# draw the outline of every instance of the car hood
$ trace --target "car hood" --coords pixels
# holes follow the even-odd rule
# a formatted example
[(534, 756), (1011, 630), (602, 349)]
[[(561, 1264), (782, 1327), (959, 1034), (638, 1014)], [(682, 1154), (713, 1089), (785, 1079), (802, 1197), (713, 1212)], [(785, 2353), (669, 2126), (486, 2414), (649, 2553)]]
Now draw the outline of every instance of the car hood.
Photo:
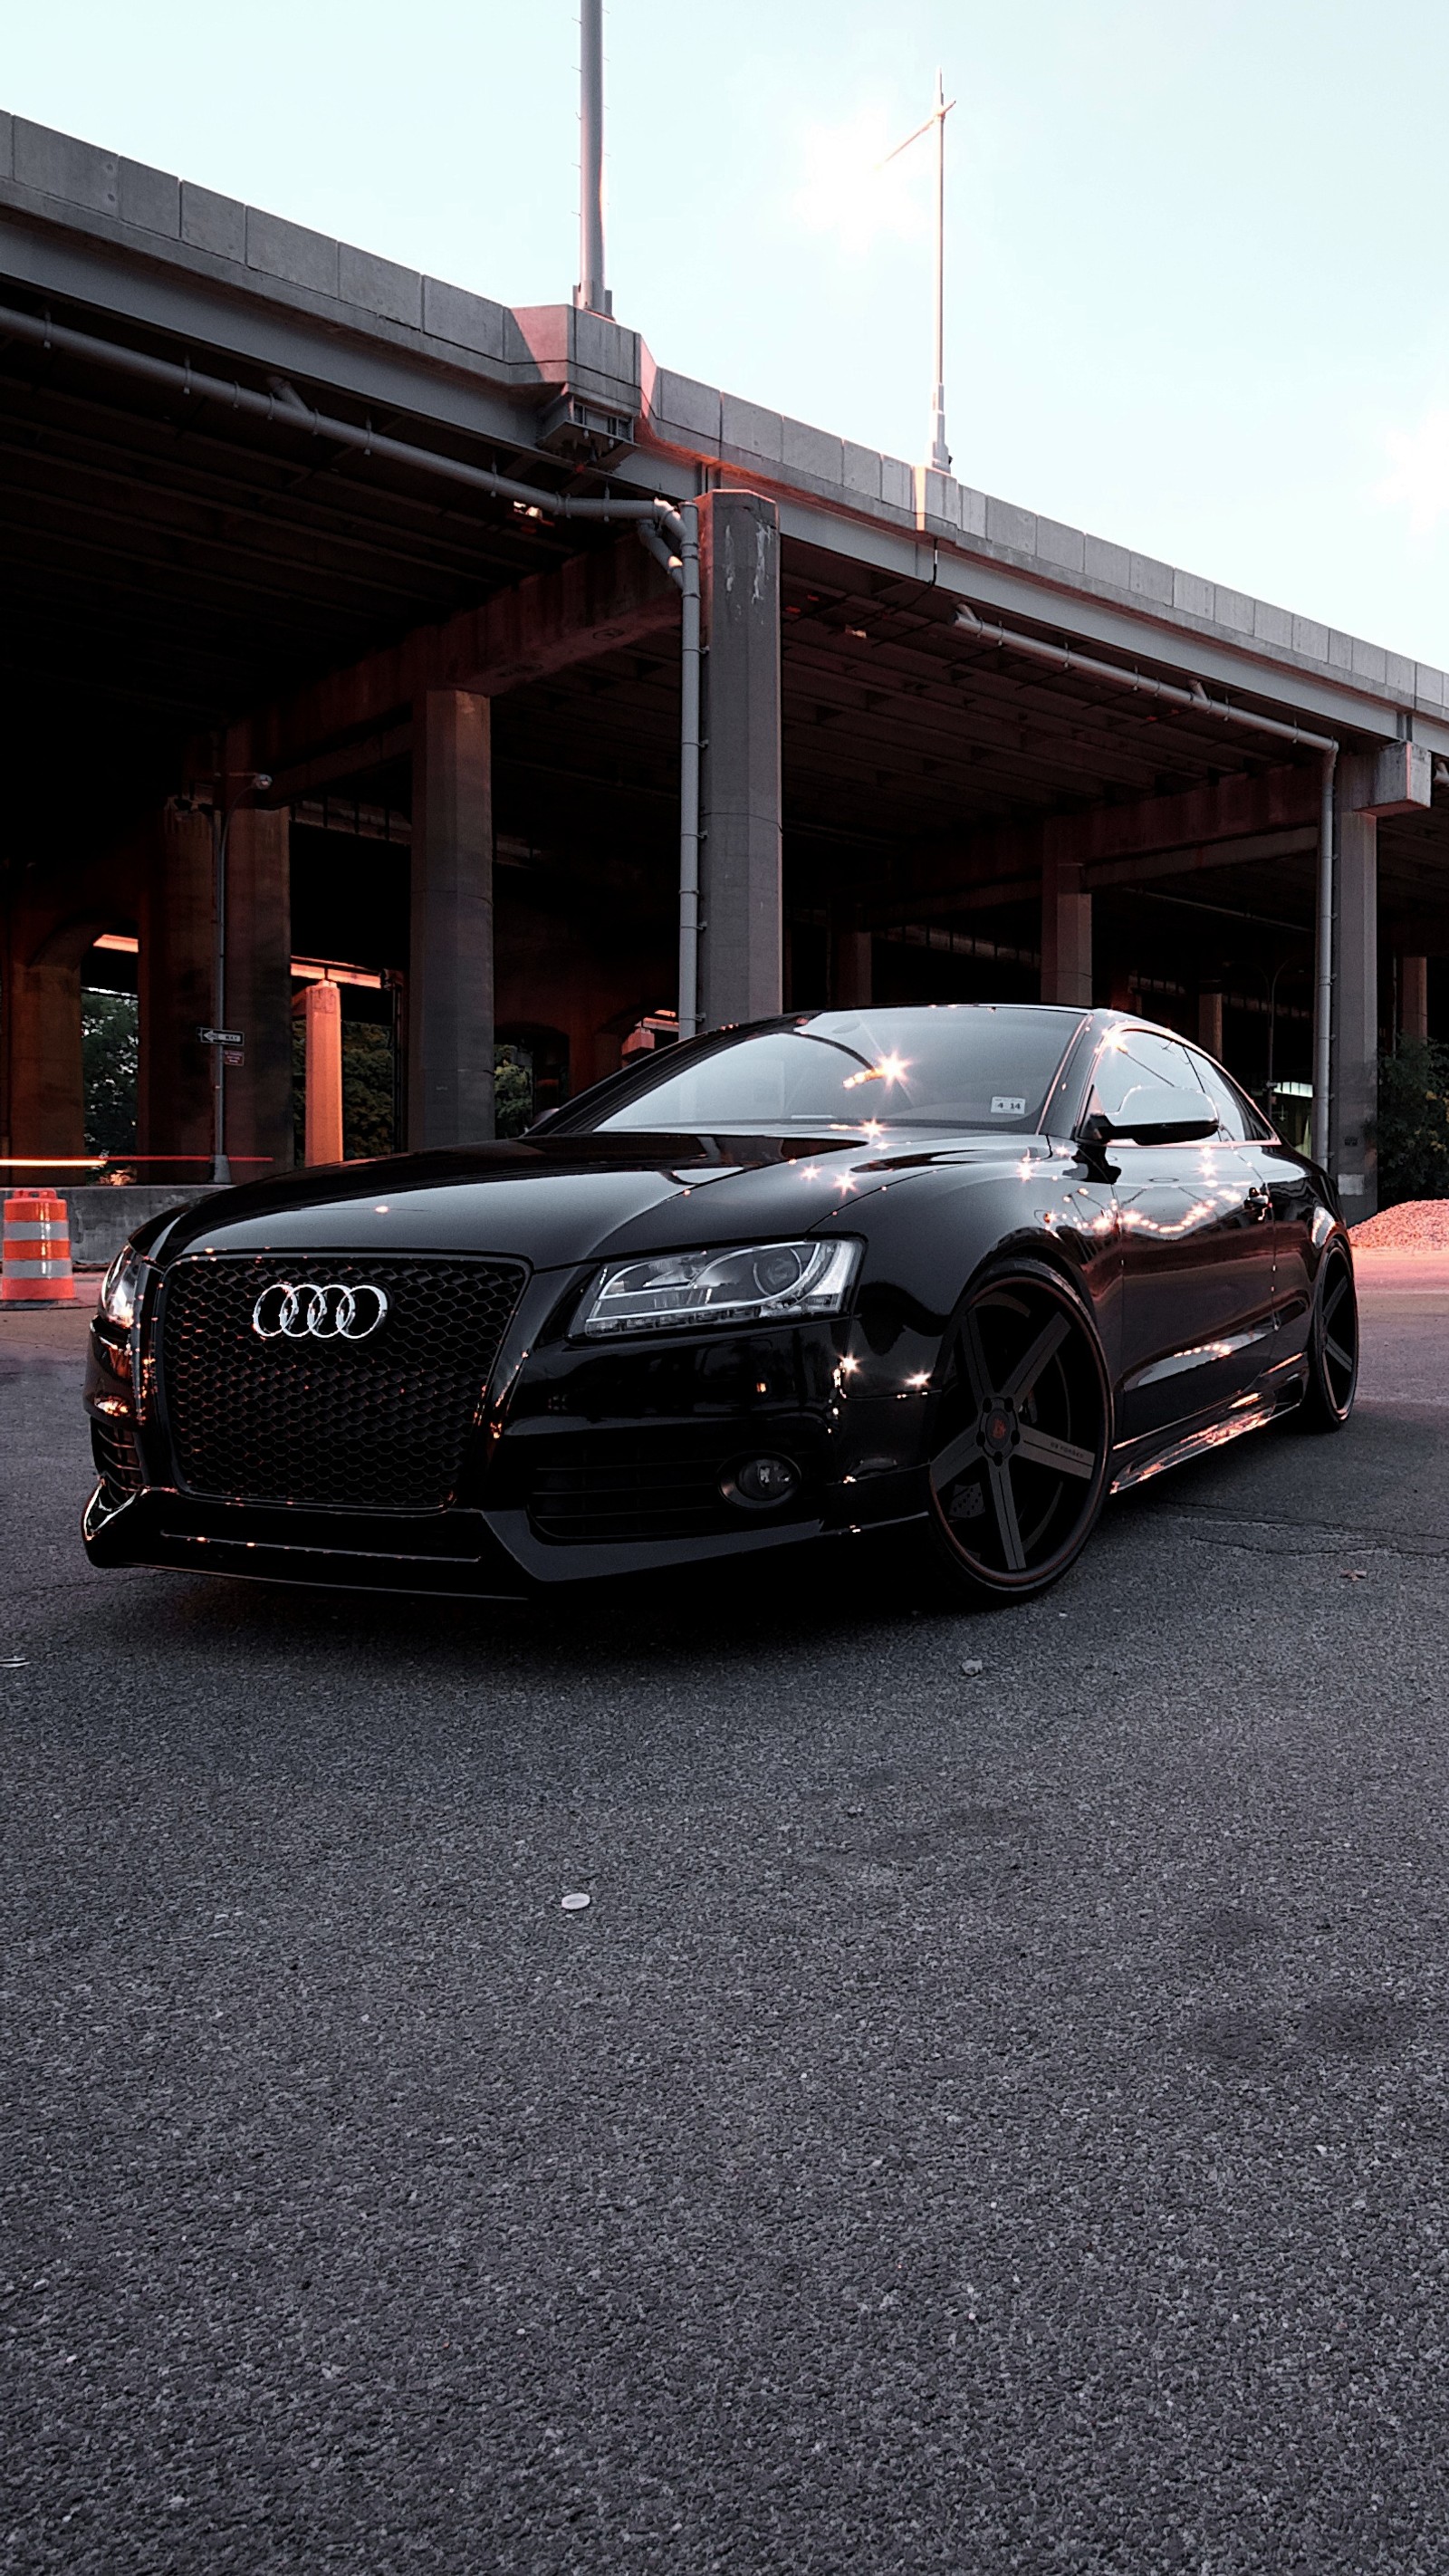
[(1047, 1149), (1041, 1137), (944, 1133), (871, 1140), (608, 1135), (554, 1136), (321, 1168), (220, 1192), (147, 1229), (146, 1250), (165, 1262), (185, 1251), (379, 1254), (418, 1251), (517, 1255), (544, 1270), (607, 1254), (816, 1232), (850, 1232), (853, 1212), (873, 1194), (943, 1168), (1012, 1168)]

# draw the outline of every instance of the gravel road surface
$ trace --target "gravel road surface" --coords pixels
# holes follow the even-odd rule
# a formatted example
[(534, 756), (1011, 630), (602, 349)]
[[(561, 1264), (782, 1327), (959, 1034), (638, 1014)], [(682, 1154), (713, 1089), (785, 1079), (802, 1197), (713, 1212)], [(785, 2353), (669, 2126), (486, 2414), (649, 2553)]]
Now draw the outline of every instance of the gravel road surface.
[(75, 1530), (86, 1481), (77, 1317), (0, 1322), (0, 1481), (7, 1571), (1, 1617), (0, 2565), (28, 2576), (628, 2570), (799, 2576), (1004, 2571), (1441, 2573), (1449, 2562), (1449, 1837), (1449, 1261), (1366, 1260), (1367, 1363), (1359, 1416), (1342, 1439), (1260, 1436), (1114, 1505), (1084, 1564), (1038, 1608), (972, 1618), (919, 1610), (899, 1561), (868, 1555), (518, 1610), (334, 1598), (85, 1567)]

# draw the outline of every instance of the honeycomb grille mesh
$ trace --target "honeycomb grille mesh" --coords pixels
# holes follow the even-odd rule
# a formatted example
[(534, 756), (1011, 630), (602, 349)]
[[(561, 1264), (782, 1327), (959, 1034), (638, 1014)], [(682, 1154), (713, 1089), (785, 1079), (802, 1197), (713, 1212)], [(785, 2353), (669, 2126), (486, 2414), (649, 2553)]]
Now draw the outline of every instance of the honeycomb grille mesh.
[[(194, 1493), (253, 1501), (394, 1512), (442, 1510), (456, 1492), (486, 1381), (525, 1274), (516, 1264), (463, 1260), (299, 1260), (268, 1256), (253, 1259), (183, 1258), (166, 1279), (161, 1322), (161, 1388), (179, 1481)], [(253, 1309), (264, 1288), (307, 1281), (382, 1288), (389, 1306), (381, 1326), (363, 1341), (262, 1338), (252, 1328)]]

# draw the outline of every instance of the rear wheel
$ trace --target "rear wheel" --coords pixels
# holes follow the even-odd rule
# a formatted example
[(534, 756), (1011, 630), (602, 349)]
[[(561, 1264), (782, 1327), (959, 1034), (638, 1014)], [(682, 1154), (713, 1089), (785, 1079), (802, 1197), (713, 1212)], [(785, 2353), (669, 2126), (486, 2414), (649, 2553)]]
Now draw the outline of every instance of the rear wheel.
[(930, 1469), (932, 1534), (938, 1555), (960, 1587), (978, 1598), (1017, 1599), (1038, 1593), (1064, 1573), (1087, 1542), (1106, 1498), (1112, 1443), (1111, 1391), (1106, 1363), (1089, 1310), (1069, 1286), (1045, 1265), (1018, 1262), (989, 1271), (971, 1290), (956, 1320), (946, 1364)]
[(1317, 1280), (1307, 1348), (1309, 1372), (1307, 1390), (1297, 1418), (1305, 1429), (1328, 1433), (1340, 1431), (1350, 1418), (1355, 1398), (1359, 1355), (1358, 1311), (1351, 1259), (1341, 1242), (1334, 1242), (1323, 1256)]

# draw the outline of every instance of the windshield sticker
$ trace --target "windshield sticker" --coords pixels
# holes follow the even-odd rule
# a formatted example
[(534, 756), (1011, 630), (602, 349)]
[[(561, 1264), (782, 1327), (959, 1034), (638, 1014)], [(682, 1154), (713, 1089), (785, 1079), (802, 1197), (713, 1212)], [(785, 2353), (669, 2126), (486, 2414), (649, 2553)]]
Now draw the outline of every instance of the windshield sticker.
[(991, 1100), (991, 1114), (1008, 1115), (1025, 1115), (1027, 1104), (1025, 1097), (994, 1095)]

